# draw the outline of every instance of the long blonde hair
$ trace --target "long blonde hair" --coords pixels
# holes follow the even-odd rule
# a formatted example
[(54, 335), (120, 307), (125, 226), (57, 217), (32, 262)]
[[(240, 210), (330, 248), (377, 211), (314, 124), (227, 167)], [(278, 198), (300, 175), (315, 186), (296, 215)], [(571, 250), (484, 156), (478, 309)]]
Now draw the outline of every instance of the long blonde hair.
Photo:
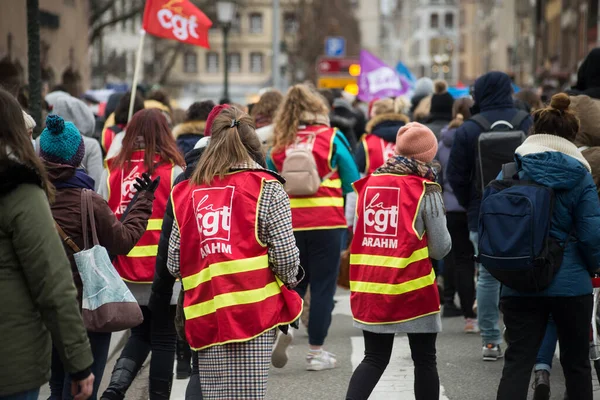
[(300, 84), (291, 87), (288, 91), (283, 102), (279, 108), (274, 120), (274, 130), (275, 134), (274, 141), (274, 150), (280, 150), (291, 144), (295, 141), (298, 128), (301, 122), (310, 122), (301, 120), (304, 113), (308, 113), (317, 116), (327, 116), (329, 112), (327, 106), (323, 97), (317, 93), (313, 92), (307, 85)]
[(202, 155), (191, 178), (191, 182), (198, 185), (211, 183), (215, 177), (223, 178), (235, 165), (246, 164), (253, 164), (258, 156), (262, 157), (261, 144), (255, 131), (254, 121), (249, 115), (234, 107), (230, 107), (221, 111), (213, 123), (210, 143)]

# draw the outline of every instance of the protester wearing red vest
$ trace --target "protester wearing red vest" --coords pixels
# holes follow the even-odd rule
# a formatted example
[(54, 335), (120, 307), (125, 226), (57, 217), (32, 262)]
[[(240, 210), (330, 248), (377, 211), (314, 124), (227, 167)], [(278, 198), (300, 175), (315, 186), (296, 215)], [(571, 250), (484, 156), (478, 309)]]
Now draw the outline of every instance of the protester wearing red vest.
[(354, 400), (368, 399), (388, 364), (396, 333), (407, 333), (415, 368), (415, 399), (420, 400), (439, 399), (439, 379), (436, 366), (436, 335), (441, 331), (440, 306), (435, 274), (429, 257), (440, 260), (450, 251), (451, 241), (446, 226), (445, 212), (440, 187), (435, 182), (436, 175), (431, 163), (437, 152), (437, 140), (432, 131), (419, 123), (409, 123), (398, 131), (395, 149), (396, 154), (371, 175), (355, 183), (355, 188), (358, 194), (357, 215), (354, 237), (351, 245), (350, 272), (351, 307), (356, 326), (364, 331), (365, 357), (352, 376), (346, 398)]
[(113, 262), (117, 271), (125, 281), (141, 307), (144, 317), (144, 322), (133, 329), (129, 340), (115, 366), (109, 386), (101, 397), (107, 400), (121, 400), (152, 349), (152, 358), (150, 372), (150, 389), (151, 397), (169, 393), (173, 369), (164, 367), (172, 363), (176, 337), (173, 323), (156, 332), (155, 325), (151, 344), (150, 333), (152, 322), (151, 314), (147, 306), (150, 295), (162, 222), (174, 178), (183, 171), (184, 161), (178, 150), (164, 115), (158, 109), (145, 109), (136, 113), (130, 122), (123, 140), (121, 149), (115, 157), (106, 160), (107, 169), (99, 192), (108, 202), (110, 208), (119, 218), (126, 213), (137, 192), (135, 186), (137, 179), (146, 173), (157, 185), (151, 218), (149, 218), (147, 230), (127, 256), (118, 256)]
[(254, 129), (252, 117), (233, 107), (222, 110), (213, 121), (211, 140), (189, 180), (180, 183), (172, 190), (172, 201), (175, 220), (171, 234), (167, 266), (172, 274), (181, 278), (185, 292), (184, 305), (186, 337), (191, 347), (198, 352), (199, 374), (203, 399), (264, 398), (276, 329), (287, 332), (288, 325), (298, 319), (302, 311), (302, 300), (291, 288), (296, 285), (300, 261), (293, 234), (289, 200), (283, 188), (281, 178), (263, 168), (255, 159), (264, 164), (260, 143)]
[(361, 139), (359, 145), (355, 152), (355, 158), (360, 172), (365, 175), (372, 174), (375, 170), (383, 165), (388, 159), (394, 155), (396, 134), (400, 128), (409, 122), (409, 118), (405, 115), (401, 113), (402, 102), (387, 98), (377, 100), (373, 103), (371, 111), (371, 118), (366, 127), (366, 132)]
[[(267, 162), (269, 169), (282, 172), (284, 161), (292, 148), (310, 149), (315, 160), (319, 176), (322, 182), (316, 194), (308, 196), (290, 196), (294, 232), (302, 263), (307, 275), (295, 290), (304, 298), (310, 285), (310, 312), (308, 320), (309, 350), (306, 360), (308, 370), (321, 370), (334, 368), (336, 364), (335, 356), (323, 350), (323, 345), (329, 329), (340, 259), (341, 248), (347, 246), (344, 239), (348, 221), (353, 219), (354, 210), (345, 210), (344, 195), (354, 196), (351, 185), (355, 181), (360, 178), (356, 165), (350, 152), (350, 146), (342, 133), (330, 127), (328, 109), (322, 97), (304, 85), (296, 85), (289, 89), (279, 109), (274, 121), (274, 147), (270, 150)], [(286, 345), (276, 347), (276, 353), (284, 353)]]

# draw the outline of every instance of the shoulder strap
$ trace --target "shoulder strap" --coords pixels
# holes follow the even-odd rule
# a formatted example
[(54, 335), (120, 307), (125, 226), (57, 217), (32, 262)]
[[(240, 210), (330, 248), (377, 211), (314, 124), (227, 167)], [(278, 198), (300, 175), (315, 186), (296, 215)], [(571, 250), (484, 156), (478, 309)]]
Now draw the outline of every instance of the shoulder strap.
[(64, 231), (56, 221), (55, 222), (55, 226), (60, 236), (64, 243), (65, 243), (72, 249), (74, 253), (76, 253), (81, 252), (79, 248), (75, 243)]
[(512, 163), (503, 164), (502, 167), (502, 171), (503, 179), (506, 180), (512, 179), (513, 180), (518, 180), (518, 171), (516, 162), (510, 162)]
[(521, 125), (530, 114), (525, 111), (521, 110), (518, 110), (518, 111), (511, 121), (511, 123), (515, 130), (518, 130)]
[(472, 115), (471, 120), (476, 123), (482, 128), (483, 132), (489, 132), (492, 126), (490, 122), (484, 117), (480, 114), (477, 114), (473, 116)]
[[(95, 224), (95, 218), (93, 210), (92, 191), (88, 189), (83, 189), (81, 193), (81, 215), (82, 229), (84, 241), (84, 249), (88, 249), (94, 246), (99, 244)], [(92, 235), (92, 246), (90, 246), (88, 235), (87, 233), (88, 221), (91, 225), (90, 228)]]
[(88, 205), (86, 199), (85, 192), (85, 188), (81, 193), (81, 219), (82, 233), (84, 244), (84, 249), (89, 249), (88, 226)]
[(99, 245), (99, 242), (96, 229), (94, 210), (92, 196), (92, 191), (88, 189), (83, 189), (83, 195), (86, 199), (88, 215), (91, 226), (90, 227), (92, 235), (93, 246)]

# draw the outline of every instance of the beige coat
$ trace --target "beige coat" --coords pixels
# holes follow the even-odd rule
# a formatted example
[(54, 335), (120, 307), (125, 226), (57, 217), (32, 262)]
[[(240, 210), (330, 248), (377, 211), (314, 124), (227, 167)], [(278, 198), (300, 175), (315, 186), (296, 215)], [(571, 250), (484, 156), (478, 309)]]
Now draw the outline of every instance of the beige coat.
[(592, 175), (599, 190), (598, 192), (600, 197), (600, 99), (594, 99), (586, 95), (571, 96), (571, 107), (577, 114), (581, 123), (580, 130), (577, 136), (575, 143), (578, 147), (585, 147), (582, 151), (583, 155), (592, 167)]

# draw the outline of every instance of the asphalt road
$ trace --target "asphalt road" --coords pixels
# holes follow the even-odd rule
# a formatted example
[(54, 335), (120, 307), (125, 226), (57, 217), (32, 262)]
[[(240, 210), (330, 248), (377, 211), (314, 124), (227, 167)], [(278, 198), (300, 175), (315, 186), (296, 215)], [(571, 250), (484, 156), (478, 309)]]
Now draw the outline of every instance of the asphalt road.
[[(332, 326), (326, 344), (326, 349), (337, 355), (339, 367), (333, 370), (318, 372), (305, 371), (304, 359), (307, 349), (307, 333), (302, 327), (296, 334), (290, 353), (290, 361), (284, 369), (271, 369), (268, 386), (267, 400), (343, 399), (353, 370), (360, 363), (364, 349), (361, 331), (353, 327), (349, 307), (349, 296), (347, 292), (338, 293)], [(441, 385), (441, 400), (487, 400), (494, 399), (501, 374), (502, 362), (482, 362), (481, 357), (481, 338), (477, 335), (467, 335), (462, 332), (463, 324), (462, 318), (443, 319), (444, 331), (438, 337), (437, 345), (438, 363)], [(399, 335), (396, 339), (392, 360), (371, 398), (375, 400), (403, 400), (414, 399), (413, 390), (413, 373), (407, 339)], [(142, 370), (127, 395), (127, 399), (148, 400), (147, 379), (148, 367)], [(559, 361), (555, 359), (554, 371), (551, 379), (552, 387), (551, 399), (562, 400), (564, 391), (564, 380)], [(183, 399), (187, 381), (174, 381), (172, 399)], [(600, 387), (594, 379), (595, 399), (600, 400)], [(114, 360), (107, 367), (103, 384), (106, 385)], [(48, 391), (45, 387), (39, 399), (48, 399)], [(114, 336), (112, 346), (116, 347), (119, 337)]]

